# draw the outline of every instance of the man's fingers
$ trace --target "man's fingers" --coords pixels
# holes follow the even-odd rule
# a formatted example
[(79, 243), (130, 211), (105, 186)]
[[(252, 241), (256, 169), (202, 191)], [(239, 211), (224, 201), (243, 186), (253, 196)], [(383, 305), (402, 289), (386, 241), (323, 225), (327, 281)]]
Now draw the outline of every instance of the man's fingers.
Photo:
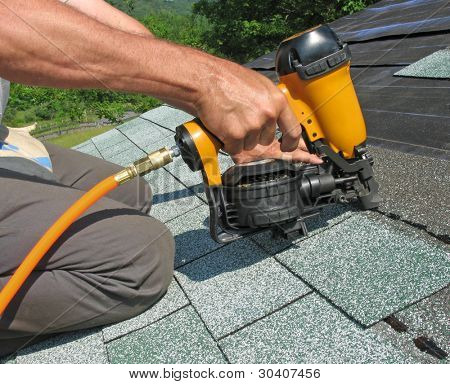
[(292, 152), (298, 148), (301, 132), (301, 126), (298, 121), (295, 115), (287, 104), (283, 111), (279, 114), (278, 124), (283, 135), (282, 137), (281, 150), (284, 152)]
[(308, 153), (308, 149), (305, 142), (303, 138), (301, 138), (299, 142), (299, 144), (298, 148), (299, 148), (304, 151), (307, 151)]
[(299, 149), (291, 154), (291, 161), (297, 162), (301, 162), (313, 164), (321, 164), (324, 162), (317, 155), (309, 153), (310, 152), (304, 151)]
[(231, 155), (233, 155), (241, 153), (244, 149), (244, 140), (240, 139), (228, 139), (224, 144), (224, 150)]
[(274, 140), (275, 136), (276, 126), (276, 121), (270, 121), (272, 122), (268, 122), (265, 126), (264, 125), (260, 133), (259, 142), (261, 145), (266, 146), (270, 145)]
[(261, 131), (259, 130), (251, 130), (253, 131), (249, 131), (245, 137), (244, 142), (244, 149), (246, 150), (250, 150), (257, 146), (260, 140), (260, 135)]

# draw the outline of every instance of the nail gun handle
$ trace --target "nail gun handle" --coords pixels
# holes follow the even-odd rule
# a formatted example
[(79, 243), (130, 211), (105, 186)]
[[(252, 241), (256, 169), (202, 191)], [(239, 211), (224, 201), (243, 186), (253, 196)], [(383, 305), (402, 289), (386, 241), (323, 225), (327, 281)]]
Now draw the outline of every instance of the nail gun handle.
[(210, 133), (199, 119), (195, 119), (177, 127), (175, 138), (176, 143), (180, 150), (182, 158), (192, 171), (202, 171), (205, 184), (209, 186), (217, 186), (222, 184), (221, 175), (218, 159), (219, 151), (224, 145), (217, 137)]

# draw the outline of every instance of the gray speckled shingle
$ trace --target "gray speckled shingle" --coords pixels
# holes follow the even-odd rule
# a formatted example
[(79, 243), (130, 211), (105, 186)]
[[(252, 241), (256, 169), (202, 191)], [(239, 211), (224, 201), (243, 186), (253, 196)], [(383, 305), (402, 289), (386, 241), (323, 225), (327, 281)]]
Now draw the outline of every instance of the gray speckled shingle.
[(417, 361), (396, 348), (389, 343), (382, 342), (375, 335), (363, 330), (339, 311), (317, 295), (311, 294), (236, 333), (220, 341), (221, 346), (231, 363), (243, 363), (270, 364), (274, 363), (285, 364), (346, 363), (412, 363)]
[(176, 276), (186, 293), (215, 338), (219, 338), (263, 316), (310, 291), (308, 287), (273, 259), (265, 252), (249, 240), (239, 240), (177, 270)]
[(90, 139), (89, 141), (82, 143), (84, 144), (71, 148), (73, 149), (86, 154), (100, 158), (102, 158), (102, 157), (100, 153), (94, 144)]
[(143, 329), (139, 330), (107, 344), (109, 358), (111, 363), (154, 364), (216, 364), (225, 363), (225, 359), (204, 325), (191, 306), (189, 306), (176, 312), (165, 318)]
[(415, 346), (413, 338), (408, 332), (398, 332), (385, 322), (381, 321), (366, 330), (365, 332), (374, 336), (383, 344), (389, 344), (395, 349), (402, 352), (416, 362), (426, 364), (433, 364), (439, 361), (426, 353), (422, 352)]
[(209, 214), (209, 209), (205, 204), (189, 212), (166, 223), (166, 224), (174, 236), (176, 249), (175, 260), (175, 268), (185, 264), (202, 256), (222, 246), (211, 239), (209, 232), (208, 222)]
[(319, 215), (306, 219), (305, 222), (309, 232), (308, 237), (300, 237), (292, 241), (282, 238), (273, 238), (272, 233), (269, 231), (262, 232), (251, 236), (251, 239), (273, 255), (287, 248), (293, 244), (298, 244), (306, 239), (310, 236), (316, 235), (320, 232), (324, 231), (350, 217), (354, 212), (350, 205), (334, 205), (323, 209)]
[(132, 120), (117, 128), (119, 130), (130, 140), (145, 151), (147, 151), (147, 148), (154, 143), (163, 139), (169, 136), (173, 137), (173, 132), (167, 129), (161, 127), (147, 120), (140, 118)]
[(175, 108), (169, 106), (163, 105), (163, 106), (156, 108), (145, 113), (140, 116), (141, 118), (146, 119), (161, 126), (169, 129), (174, 131), (177, 126), (182, 124), (193, 119), (194, 117), (185, 112)]
[(374, 169), (376, 178), (380, 185), (380, 191), (383, 201), (380, 207), (381, 211), (395, 214), (408, 221), (426, 226), (428, 230), (438, 235), (449, 235), (450, 231), (450, 206), (448, 198), (450, 194), (450, 163), (444, 160), (430, 158), (397, 152), (386, 149), (371, 147), (370, 151), (375, 159)]
[(450, 288), (448, 287), (394, 315), (408, 326), (408, 332), (414, 337), (424, 336), (433, 339), (437, 344), (441, 348), (450, 354)]
[(162, 299), (149, 309), (140, 315), (128, 320), (119, 323), (104, 327), (103, 330), (103, 336), (105, 341), (109, 341), (129, 333), (145, 327), (157, 321), (184, 306), (189, 304), (188, 300), (175, 280), (173, 280), (166, 294)]
[(102, 333), (98, 328), (93, 330), (83, 331), (67, 333), (59, 335), (24, 349), (17, 353), (16, 363), (21, 364), (103, 364), (108, 363), (105, 346), (103, 342)]
[[(174, 162), (169, 164), (164, 167), (185, 185), (191, 189), (195, 193), (206, 202), (207, 200), (206, 196), (204, 192), (203, 180), (202, 175), (200, 171), (195, 172), (191, 171), (181, 158), (177, 158)], [(234, 164), (233, 160), (228, 156), (220, 153), (218, 157), (220, 169), (222, 174), (230, 167)]]
[[(172, 135), (166, 137), (162, 139), (150, 142), (150, 141), (144, 146), (141, 148), (145, 150), (145, 152), (150, 153), (158, 150), (164, 147), (166, 147), (170, 148), (174, 146), (175, 142), (174, 138), (172, 133)], [(172, 160), (174, 161), (184, 161), (179, 157), (174, 159)]]
[(401, 76), (414, 77), (427, 78), (450, 79), (450, 48), (437, 51), (427, 56), (420, 60), (415, 62), (399, 71), (394, 74), (394, 76)]
[[(137, 148), (137, 146), (131, 141), (127, 139), (124, 139), (126, 140), (122, 142), (108, 147), (99, 149), (99, 150), (101, 154), (104, 159), (110, 161), (110, 159), (114, 158), (121, 155), (123, 153)], [(133, 160), (137, 160), (137, 157), (136, 159)]]
[(202, 199), (206, 200), (204, 193), (203, 181), (202, 177), (201, 172), (195, 172), (191, 171), (181, 158), (177, 158), (175, 161), (163, 167), (168, 171), (185, 185), (185, 186), (190, 188), (193, 192), (202, 197)]
[(302, 242), (299, 246), (295, 246), (283, 252), (276, 257), (354, 318), (365, 325), (370, 325), (392, 313), (438, 290), (450, 282), (450, 258), (444, 246), (419, 232), (411, 230), (409, 226), (384, 218), (376, 213), (356, 215), (326, 231)]
[(16, 364), (15, 355), (12, 356), (11, 356), (4, 358), (0, 358), (0, 365), (3, 364)]
[[(121, 147), (124, 149), (111, 156), (104, 155), (104, 158), (109, 161), (124, 167), (145, 156), (144, 152), (132, 143), (128, 141), (129, 145)], [(103, 155), (105, 153), (101, 151)]]
[(128, 140), (118, 129), (112, 129), (108, 131), (96, 136), (91, 139), (100, 152), (105, 149), (124, 143)]
[(160, 169), (145, 176), (144, 177), (149, 183), (152, 189), (153, 195), (153, 200), (152, 204), (151, 215), (163, 222), (166, 222), (187, 212), (205, 203), (194, 194), (194, 193), (178, 181), (168, 172), (164, 169)]

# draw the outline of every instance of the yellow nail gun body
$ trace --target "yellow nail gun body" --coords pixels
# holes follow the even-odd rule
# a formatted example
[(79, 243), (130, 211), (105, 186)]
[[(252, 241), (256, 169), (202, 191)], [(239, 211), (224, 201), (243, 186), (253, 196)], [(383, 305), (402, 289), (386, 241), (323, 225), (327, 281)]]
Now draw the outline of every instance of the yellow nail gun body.
[(194, 120), (178, 127), (175, 138), (183, 159), (193, 171), (202, 171), (210, 212), (210, 227), (212, 238), (221, 243), (232, 241), (244, 235), (268, 229), (287, 238), (308, 233), (304, 219), (319, 214), (322, 208), (328, 205), (358, 199), (364, 209), (376, 208), (379, 204), (378, 185), (373, 177), (372, 165), (373, 161), (366, 149), (366, 129), (363, 117), (350, 75), (350, 50), (327, 25), (323, 25), (294, 36), (282, 42), (277, 53), (276, 62), (279, 79), (279, 88), (283, 92), (303, 129), (303, 137), (310, 151), (321, 156), (325, 163), (321, 165), (297, 165), (278, 160), (268, 160), (233, 166), (221, 175), (218, 158), (222, 143), (207, 130), (199, 120)]

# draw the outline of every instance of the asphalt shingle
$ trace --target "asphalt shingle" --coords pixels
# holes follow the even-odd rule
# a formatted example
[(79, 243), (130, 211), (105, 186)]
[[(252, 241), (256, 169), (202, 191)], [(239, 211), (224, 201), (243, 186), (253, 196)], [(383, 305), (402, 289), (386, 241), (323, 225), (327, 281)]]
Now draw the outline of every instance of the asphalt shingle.
[(448, 287), (396, 314), (396, 317), (407, 325), (409, 333), (414, 337), (424, 336), (431, 339), (437, 343), (437, 345), (450, 355), (450, 288)]
[(102, 158), (101, 154), (100, 153), (94, 144), (90, 139), (89, 141), (85, 142), (74, 148), (75, 149), (80, 152), (93, 156), (100, 158)]
[(422, 234), (399, 222), (387, 219), (376, 213), (356, 215), (317, 236), (310, 238), (278, 255), (277, 259), (300, 275), (305, 280), (317, 289), (359, 322), (365, 325), (370, 325), (420, 299), (435, 292), (450, 282), (450, 259), (445, 247)]
[(147, 148), (152, 145), (156, 142), (161, 140), (169, 136), (173, 136), (173, 132), (142, 118), (137, 119), (133, 120), (126, 123), (117, 128), (121, 132), (130, 140), (138, 146), (145, 151), (147, 151)]
[(195, 209), (184, 214), (182, 218), (176, 218), (166, 223), (174, 236), (176, 249), (175, 260), (175, 268), (179, 267), (208, 253), (222, 246), (211, 239), (208, 225), (209, 209), (205, 204)]
[(399, 71), (394, 74), (396, 76), (419, 77), (426, 78), (431, 78), (450, 79), (450, 48), (440, 50), (433, 53), (416, 62), (415, 62)]
[(0, 361), (0, 365), (3, 364), (16, 364), (15, 355), (11, 356), (9, 356), (5, 358), (1, 358)]
[[(207, 200), (206, 196), (204, 192), (204, 188), (202, 175), (200, 171), (195, 172), (191, 171), (181, 158), (180, 158), (171, 163), (165, 166), (165, 168), (185, 185), (193, 191), (206, 202)], [(230, 156), (220, 153), (218, 158), (219, 160), (219, 166), (222, 174), (230, 167), (235, 164), (234, 163)]]
[(105, 341), (107, 342), (129, 333), (145, 327), (153, 323), (183, 307), (190, 303), (175, 280), (173, 280), (167, 292), (163, 298), (153, 306), (140, 315), (133, 318), (113, 325), (107, 326), (103, 328), (103, 336)]
[(388, 343), (384, 343), (372, 333), (365, 331), (316, 294), (311, 294), (236, 333), (220, 341), (221, 346), (231, 363), (279, 364), (350, 363), (410, 363), (417, 362), (414, 358), (405, 354)]
[(163, 169), (161, 169), (156, 172), (152, 172), (144, 177), (149, 183), (152, 189), (153, 195), (153, 200), (152, 204), (151, 215), (163, 222), (166, 222), (187, 212), (203, 204), (203, 203), (193, 192), (188, 189), (177, 180), (168, 172)]
[(83, 331), (67, 333), (59, 335), (19, 351), (16, 358), (16, 363), (21, 364), (104, 364), (108, 362), (106, 351), (102, 336), (102, 332), (98, 329)]
[(293, 300), (309, 292), (309, 288), (256, 245), (248, 240), (239, 240), (177, 270), (176, 276), (194, 306), (215, 338), (219, 338), (267, 314)]
[(105, 149), (109, 148), (128, 141), (126, 137), (117, 129), (112, 129), (102, 134), (97, 136), (96, 136), (91, 139), (100, 152)]
[(101, 150), (103, 156), (106, 160), (124, 167), (145, 156), (145, 153), (139, 148), (135, 145), (129, 141), (127, 141), (127, 145), (122, 147), (123, 151), (118, 152), (113, 155), (105, 154), (105, 152)]
[(350, 217), (354, 212), (351, 206), (347, 205), (335, 205), (323, 209), (319, 215), (306, 219), (305, 221), (308, 231), (308, 237), (300, 237), (294, 240), (288, 240), (280, 237), (276, 238), (273, 237), (270, 231), (261, 232), (252, 236), (251, 239), (261, 246), (268, 252), (274, 255), (284, 250), (293, 244), (298, 244), (303, 241), (337, 224)]
[[(100, 152), (102, 156), (105, 160), (112, 161), (109, 159), (112, 159), (116, 157), (121, 156), (122, 153), (136, 149), (137, 147), (134, 143), (126, 138), (124, 139), (126, 140), (122, 142), (111, 146), (99, 149)], [(138, 160), (136, 159), (138, 158), (134, 159), (130, 159), (130, 161)]]
[(154, 109), (153, 109), (141, 115), (140, 117), (147, 120), (173, 131), (175, 131), (176, 127), (184, 123), (193, 119), (194, 117), (185, 112), (175, 108), (165, 105)]
[(218, 364), (226, 362), (221, 352), (193, 308), (189, 306), (176, 312), (165, 318), (145, 328), (127, 335), (107, 344), (110, 363), (155, 364)]
[(449, 221), (450, 213), (448, 198), (450, 194), (450, 162), (443, 160), (402, 153), (381, 148), (371, 147), (370, 151), (375, 159), (374, 169), (376, 178), (380, 185), (380, 191), (383, 201), (379, 209), (383, 212), (392, 213), (410, 222), (425, 226), (431, 232), (437, 235), (450, 235), (450, 225)]
[(383, 344), (391, 345), (396, 350), (403, 352), (405, 355), (410, 357), (412, 361), (425, 364), (436, 363), (436, 359), (429, 355), (421, 351), (415, 346), (414, 341), (410, 334), (406, 332), (398, 332), (385, 322), (381, 321), (366, 330), (367, 333), (372, 335), (378, 339)]

